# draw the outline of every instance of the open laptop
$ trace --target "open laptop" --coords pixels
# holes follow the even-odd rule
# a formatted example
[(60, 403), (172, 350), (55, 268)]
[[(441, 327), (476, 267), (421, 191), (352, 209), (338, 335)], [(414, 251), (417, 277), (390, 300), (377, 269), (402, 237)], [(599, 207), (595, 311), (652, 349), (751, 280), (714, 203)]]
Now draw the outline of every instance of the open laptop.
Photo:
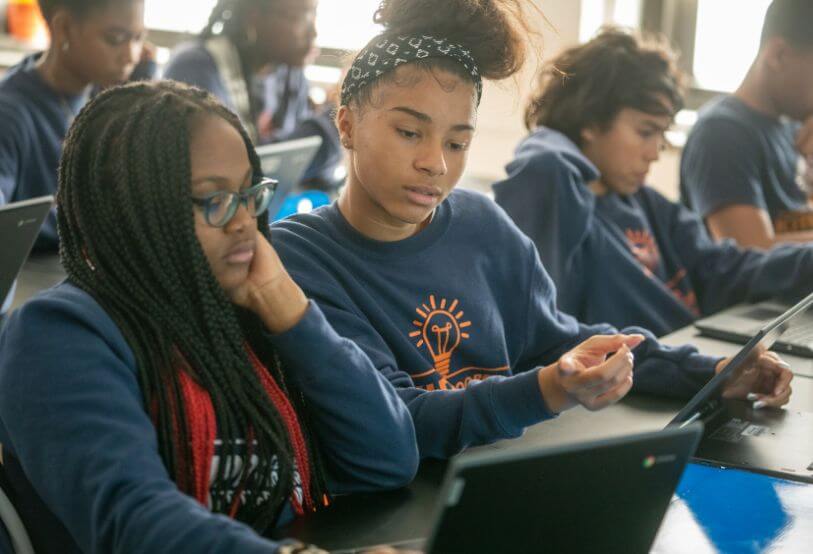
[[(777, 302), (767, 301), (754, 304), (736, 306), (695, 322), (695, 326), (703, 335), (731, 342), (746, 343), (763, 327), (787, 311), (790, 306)], [(801, 315), (792, 322), (789, 329), (774, 343), (773, 350), (799, 356), (813, 358), (813, 313), (806, 313)]]
[[(431, 533), (428, 538), (396, 544), (398, 548), (419, 549), (429, 554), (488, 552), (607, 552), (644, 553), (649, 551), (685, 466), (702, 436), (702, 426), (693, 425), (658, 432), (562, 446), (491, 450), (462, 454), (450, 462), (436, 503)], [(361, 549), (341, 552), (365, 552)]]
[(813, 412), (765, 409), (753, 410), (750, 403), (740, 400), (721, 400), (722, 390), (735, 371), (772, 347), (780, 337), (792, 327), (793, 322), (803, 317), (813, 303), (813, 293), (758, 330), (722, 371), (708, 382), (674, 417), (668, 426), (681, 426), (700, 420), (705, 424), (705, 433), (696, 454), (697, 458), (722, 465), (741, 468), (806, 482), (813, 483)]
[(286, 197), (296, 189), (322, 144), (322, 138), (318, 136), (304, 138), (260, 146), (256, 150), (261, 162), (263, 174), (278, 181), (277, 190), (269, 205), (268, 212), (271, 219), (275, 219)]
[(51, 195), (0, 206), (0, 236), (2, 240), (0, 244), (0, 306), (2, 306), (10, 292), (15, 281), (33, 246), (42, 224), (51, 209), (54, 200)]

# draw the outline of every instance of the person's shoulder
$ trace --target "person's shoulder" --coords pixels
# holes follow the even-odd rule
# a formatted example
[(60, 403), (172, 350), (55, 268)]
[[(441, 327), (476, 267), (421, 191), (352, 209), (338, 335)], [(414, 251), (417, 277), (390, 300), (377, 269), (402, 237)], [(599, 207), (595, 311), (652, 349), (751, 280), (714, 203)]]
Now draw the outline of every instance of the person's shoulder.
[(4, 125), (11, 124), (21, 125), (27, 120), (34, 105), (41, 100), (42, 95), (35, 77), (31, 74), (30, 61), (25, 60), (10, 70), (8, 74), (0, 81), (0, 118)]
[(283, 219), (273, 222), (270, 227), (271, 240), (272, 244), (285, 261), (296, 258), (300, 264), (315, 259), (314, 252), (326, 249), (335, 251), (338, 247), (336, 226), (331, 211), (336, 209), (334, 204), (318, 208), (308, 213), (295, 214)]
[(451, 193), (447, 200), (452, 212), (452, 234), (459, 236), (463, 235), (467, 236), (472, 235), (489, 237), (480, 241), (484, 245), (491, 245), (503, 251), (510, 248), (512, 244), (518, 244), (524, 236), (502, 207), (487, 195), (474, 190), (458, 188)]
[(169, 64), (177, 62), (211, 62), (213, 58), (207, 49), (204, 42), (200, 40), (190, 40), (177, 45), (173, 50), (170, 57)]
[(8, 323), (10, 332), (17, 328), (23, 335), (31, 333), (44, 337), (50, 334), (52, 339), (72, 334), (72, 329), (90, 331), (110, 343), (122, 343), (123, 339), (116, 325), (104, 309), (92, 296), (82, 289), (66, 281), (33, 296), (15, 312)]
[(698, 113), (698, 118), (690, 133), (689, 139), (697, 136), (708, 137), (716, 139), (725, 136), (734, 138), (748, 136), (754, 133), (759, 125), (760, 116), (755, 114), (737, 98), (733, 96), (724, 96), (712, 100), (700, 109)]
[(17, 90), (4, 89), (0, 88), (0, 119), (3, 123), (0, 127), (0, 134), (5, 134), (11, 131), (18, 134), (24, 133), (25, 129), (31, 127), (31, 110), (29, 106), (31, 99), (29, 95), (24, 94)]
[(569, 173), (581, 177), (585, 173), (594, 174), (597, 170), (581, 151), (576, 144), (563, 134), (555, 130), (544, 128), (539, 128), (533, 132), (521, 142), (517, 149), (515, 159), (512, 164), (521, 165), (525, 168), (542, 175), (551, 175), (563, 173)]
[(180, 76), (184, 76), (189, 73), (202, 74), (206, 73), (215, 68), (215, 63), (211, 54), (206, 48), (204, 43), (199, 40), (192, 40), (180, 44), (174, 49), (168, 62), (163, 72), (163, 77), (169, 79), (177, 78)]
[(490, 197), (483, 193), (475, 190), (463, 188), (455, 188), (450, 194), (447, 199), (451, 207), (456, 218), (465, 220), (498, 214), (500, 211), (497, 205)]

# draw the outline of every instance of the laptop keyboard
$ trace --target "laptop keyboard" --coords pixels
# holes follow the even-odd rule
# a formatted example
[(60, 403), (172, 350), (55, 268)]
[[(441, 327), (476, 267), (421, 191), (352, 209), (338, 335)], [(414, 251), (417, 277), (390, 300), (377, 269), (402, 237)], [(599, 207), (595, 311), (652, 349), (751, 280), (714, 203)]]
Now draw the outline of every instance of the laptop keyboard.
[(813, 355), (813, 320), (804, 320), (793, 323), (790, 327), (779, 339), (774, 346), (775, 350), (796, 354), (805, 354), (809, 356)]

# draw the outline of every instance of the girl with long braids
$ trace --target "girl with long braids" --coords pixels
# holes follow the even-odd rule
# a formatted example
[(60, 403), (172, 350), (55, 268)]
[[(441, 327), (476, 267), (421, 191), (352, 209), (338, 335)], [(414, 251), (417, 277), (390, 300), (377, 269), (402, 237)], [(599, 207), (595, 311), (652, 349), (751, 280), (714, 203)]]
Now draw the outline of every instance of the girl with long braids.
[(219, 0), (212, 11), (207, 25), (197, 39), (181, 45), (176, 49), (164, 72), (164, 77), (187, 83), (210, 91), (238, 115), (255, 143), (275, 142), (315, 135), (322, 137), (323, 145), (304, 177), (315, 186), (332, 187), (336, 166), (342, 162), (342, 152), (330, 109), (314, 109), (309, 99), (310, 87), (303, 68), (315, 49), (317, 0)]
[(11, 316), (0, 338), (0, 428), (5, 486), (31, 532), (37, 552), (277, 552), (281, 546), (258, 536), (281, 523), (324, 507), (333, 494), (401, 487), (414, 477), (418, 460), (412, 418), (393, 389), (358, 347), (335, 333), (318, 308), (291, 279), (269, 243), (267, 208), (275, 183), (262, 179), (259, 161), (238, 119), (207, 93), (173, 82), (128, 85), (101, 93), (78, 116), (67, 137), (60, 169), (58, 222), (67, 281), (35, 297)]
[[(386, 29), (357, 56), (344, 83), (337, 125), (349, 157), (349, 180), (337, 203), (275, 224), (272, 228), (273, 243), (289, 272), (311, 298), (317, 301), (337, 332), (357, 343), (395, 386), (413, 414), (421, 457), (447, 457), (466, 447), (520, 435), (526, 426), (546, 420), (578, 404), (595, 411), (621, 399), (631, 389), (678, 397), (691, 396), (727, 362), (701, 355), (692, 347), (668, 348), (643, 329), (629, 328), (620, 333), (608, 325), (584, 325), (556, 308), (556, 291), (533, 244), (490, 199), (472, 192), (454, 189), (464, 169), (468, 147), (473, 137), (483, 80), (512, 76), (524, 63), (527, 13), (523, 0), (383, 0), (376, 16)], [(732, 381), (725, 394), (736, 397), (758, 392), (763, 403), (780, 405), (788, 401), (791, 372), (779, 360), (766, 355)]]

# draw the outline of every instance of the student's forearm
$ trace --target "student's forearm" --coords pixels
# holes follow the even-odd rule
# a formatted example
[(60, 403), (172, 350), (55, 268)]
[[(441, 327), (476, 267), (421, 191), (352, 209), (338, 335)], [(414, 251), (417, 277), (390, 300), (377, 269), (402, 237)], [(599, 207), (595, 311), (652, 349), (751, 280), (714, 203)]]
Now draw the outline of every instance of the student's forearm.
[(270, 337), (289, 369), (288, 373), (306, 399), (315, 431), (331, 468), (331, 493), (344, 493), (397, 488), (409, 483), (417, 472), (418, 458), (414, 427), (408, 410), (390, 384), (358, 346), (336, 333), (315, 303), (310, 303), (307, 312), (298, 324), (286, 333)]
[(397, 388), (399, 394), (409, 407), (415, 426), (421, 458), (447, 458), (458, 453), (467, 447), (492, 443), (496, 441), (520, 436), (526, 427), (557, 416), (546, 404), (540, 389), (537, 372), (529, 371), (510, 377), (494, 377), (470, 384), (466, 389), (425, 391), (412, 387)]

